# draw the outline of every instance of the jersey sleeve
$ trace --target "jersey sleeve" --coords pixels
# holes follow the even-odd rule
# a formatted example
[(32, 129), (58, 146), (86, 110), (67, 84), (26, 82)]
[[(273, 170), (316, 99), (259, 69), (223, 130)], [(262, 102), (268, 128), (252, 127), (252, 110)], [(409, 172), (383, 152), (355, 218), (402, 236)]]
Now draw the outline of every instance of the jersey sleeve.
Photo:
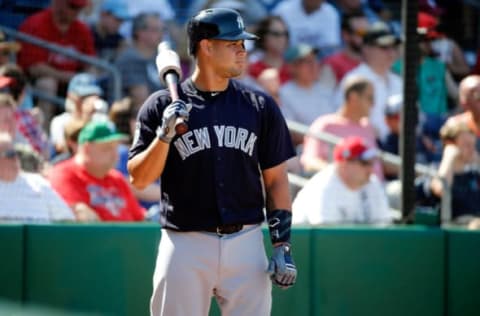
[(141, 107), (137, 117), (135, 131), (132, 145), (129, 151), (128, 159), (131, 159), (138, 154), (144, 151), (156, 137), (156, 130), (161, 123), (163, 110), (169, 102), (168, 92), (165, 89), (150, 95)]
[(294, 149), (289, 131), (284, 118), (278, 106), (272, 98), (268, 96), (266, 96), (265, 110), (262, 123), (261, 139), (259, 145), (259, 161), (261, 169), (264, 170), (275, 166), (291, 158), (296, 154)]

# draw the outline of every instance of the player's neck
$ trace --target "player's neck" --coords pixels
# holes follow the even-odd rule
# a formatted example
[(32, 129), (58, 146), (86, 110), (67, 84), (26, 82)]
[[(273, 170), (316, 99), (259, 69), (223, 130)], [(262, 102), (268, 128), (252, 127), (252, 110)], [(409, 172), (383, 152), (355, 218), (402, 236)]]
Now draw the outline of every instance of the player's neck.
[(208, 69), (204, 70), (201, 70), (197, 67), (194, 71), (191, 77), (194, 84), (197, 89), (205, 92), (212, 91), (223, 91), (227, 89), (229, 82), (229, 78), (223, 78), (217, 75), (212, 72), (208, 71)]

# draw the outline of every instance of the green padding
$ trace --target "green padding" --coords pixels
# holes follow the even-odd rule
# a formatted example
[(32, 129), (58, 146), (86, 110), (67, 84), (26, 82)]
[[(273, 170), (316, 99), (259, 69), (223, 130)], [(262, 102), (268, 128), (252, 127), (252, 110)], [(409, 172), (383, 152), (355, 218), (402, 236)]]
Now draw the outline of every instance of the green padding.
[[(282, 290), (274, 286), (272, 293), (272, 311), (271, 315), (278, 316), (285, 315), (310, 315), (311, 311), (310, 295), (311, 273), (311, 266), (310, 262), (311, 258), (311, 229), (296, 228), (292, 232), (292, 253), (299, 272), (298, 281), (295, 286), (287, 290)], [(267, 251), (268, 258), (271, 252), (271, 242), (268, 233), (268, 228), (263, 228), (264, 237), (264, 241)], [(215, 316), (220, 315), (219, 308), (212, 299), (212, 307), (210, 312), (210, 316)]]
[(320, 229), (313, 231), (313, 243), (314, 247), (312, 265), (313, 299), (313, 315), (330, 316), (386, 316), (408, 316), (443, 315), (444, 287), (444, 234), (441, 230), (416, 227), (383, 229), (361, 228), (344, 228)]
[(25, 227), (26, 265), (25, 277), (26, 283), (25, 296), (26, 302), (53, 306), (68, 310), (95, 312), (104, 315), (148, 315), (148, 308), (152, 287), (152, 278), (160, 232), (159, 224), (119, 224), (73, 225), (30, 225)]
[(7, 224), (1, 224), (0, 227), (0, 298), (16, 301), (22, 301), (23, 281), (23, 225)]
[(480, 301), (479, 297), (480, 291), (480, 231), (471, 231), (451, 229), (447, 231), (447, 243), (448, 251), (447, 266), (448, 268), (447, 275), (449, 287), (448, 292), (447, 310), (449, 316), (476, 316), (480, 315)]

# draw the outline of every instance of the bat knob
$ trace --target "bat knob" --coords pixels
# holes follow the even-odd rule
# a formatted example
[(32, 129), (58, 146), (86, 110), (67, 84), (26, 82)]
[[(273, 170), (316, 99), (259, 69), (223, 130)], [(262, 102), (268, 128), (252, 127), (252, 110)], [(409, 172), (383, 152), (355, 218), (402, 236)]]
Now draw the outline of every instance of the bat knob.
[(182, 135), (188, 131), (188, 126), (183, 120), (179, 119), (180, 120), (177, 120), (175, 127), (176, 134), (178, 135)]

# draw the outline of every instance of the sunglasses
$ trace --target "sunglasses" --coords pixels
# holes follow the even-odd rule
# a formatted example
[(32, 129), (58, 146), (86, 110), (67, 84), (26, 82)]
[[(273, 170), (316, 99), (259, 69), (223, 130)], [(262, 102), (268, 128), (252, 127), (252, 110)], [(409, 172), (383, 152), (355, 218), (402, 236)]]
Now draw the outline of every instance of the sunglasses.
[(266, 34), (276, 37), (287, 37), (289, 36), (289, 32), (287, 31), (278, 31), (270, 30), (266, 32)]
[(8, 149), (0, 153), (0, 158), (13, 159), (18, 157), (18, 152), (13, 149)]

